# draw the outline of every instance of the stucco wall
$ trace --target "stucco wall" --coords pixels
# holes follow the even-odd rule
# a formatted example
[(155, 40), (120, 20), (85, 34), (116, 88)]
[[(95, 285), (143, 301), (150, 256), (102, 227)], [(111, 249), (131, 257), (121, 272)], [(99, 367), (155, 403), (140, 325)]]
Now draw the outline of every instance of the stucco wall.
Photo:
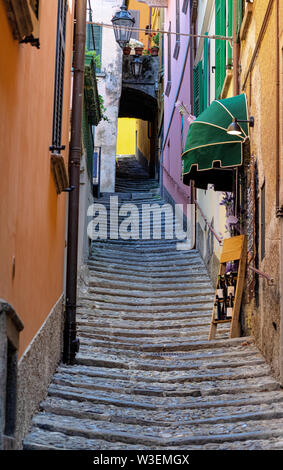
[[(280, 367), (280, 351), (281, 347), (280, 338), (280, 293), (282, 286), (280, 282), (280, 259), (282, 255), (280, 248), (280, 219), (276, 218), (275, 211), (276, 202), (275, 198), (276, 176), (276, 56), (276, 3), (275, 1), (251, 74), (244, 90), (248, 96), (250, 115), (255, 117), (255, 126), (251, 133), (251, 152), (255, 155), (258, 164), (259, 192), (259, 208), (261, 203), (260, 196), (260, 189), (265, 181), (265, 255), (263, 259), (259, 255), (259, 269), (274, 278), (275, 282), (273, 287), (269, 287), (267, 283), (263, 278), (259, 278), (259, 306), (246, 304), (244, 310), (249, 320), (252, 333), (255, 337), (258, 345), (267, 359), (271, 363), (276, 375), (279, 375)], [(243, 84), (251, 59), (268, 4), (268, 0), (256, 0), (253, 5), (253, 11), (252, 18), (245, 41), (242, 41), (240, 58), (241, 68), (241, 84)], [(283, 4), (279, 1), (280, 13), (280, 36), (282, 42), (283, 28)], [(260, 232), (259, 241), (259, 253), (262, 241)], [(281, 96), (282, 94), (282, 80), (281, 82)], [(260, 218), (259, 228), (262, 222)]]
[[(180, 48), (177, 60), (173, 57), (176, 41), (176, 35), (171, 35), (171, 75), (172, 79), (171, 88), (169, 96), (164, 95), (164, 131), (163, 154), (163, 182), (165, 189), (171, 196), (176, 203), (187, 203), (190, 190), (188, 186), (183, 185), (181, 179), (182, 165), (181, 156), (188, 129), (188, 124), (187, 117), (184, 115), (183, 126), (183, 142), (181, 132), (181, 115), (174, 105), (177, 101), (182, 102), (190, 109), (190, 55), (188, 46), (191, 40), (185, 36), (180, 36)], [(169, 23), (171, 20), (171, 31), (176, 31), (176, 2), (169, 0), (167, 9), (165, 9), (164, 30), (169, 31)], [(164, 41), (164, 89), (166, 90), (168, 79), (168, 38), (165, 34)], [(186, 15), (182, 11), (182, 2), (180, 2), (180, 32), (189, 32), (189, 7)]]
[[(98, 74), (98, 90), (104, 100), (104, 104), (108, 121), (102, 120), (96, 128), (95, 138), (97, 146), (101, 146), (101, 184), (100, 186), (101, 192), (114, 192), (115, 188), (116, 153), (117, 123), (121, 91), (122, 71), (122, 50), (116, 42), (112, 28), (102, 28), (102, 41), (101, 74)], [(93, 11), (93, 21), (101, 23), (111, 24), (111, 19), (115, 13), (121, 7), (121, 2), (117, 0), (106, 0), (102, 2), (99, 0), (92, 0), (91, 3)]]
[[(55, 57), (57, 18), (57, 2), (53, 0), (49, 2), (41, 2), (40, 13), (40, 50), (13, 40), (2, 1), (0, 4), (0, 116), (0, 156), (1, 160), (0, 183), (0, 218), (1, 222), (0, 241), (0, 296), (13, 305), (25, 326), (20, 336), (20, 356), (24, 352), (55, 304), (61, 296), (63, 291), (66, 206), (66, 193), (57, 195), (51, 172), (49, 147), (52, 135)], [(69, 133), (69, 115), (72, 41), (72, 29), (70, 9), (67, 18), (64, 100), (62, 142), (67, 147), (63, 154), (67, 161)]]

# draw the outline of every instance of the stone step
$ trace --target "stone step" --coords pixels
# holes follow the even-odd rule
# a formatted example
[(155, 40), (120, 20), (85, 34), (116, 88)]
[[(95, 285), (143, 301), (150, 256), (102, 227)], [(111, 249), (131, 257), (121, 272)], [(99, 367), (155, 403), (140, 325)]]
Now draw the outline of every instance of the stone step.
[(157, 300), (172, 299), (177, 298), (179, 302), (183, 299), (187, 303), (193, 301), (200, 298), (204, 301), (209, 299), (214, 300), (214, 292), (210, 286), (202, 286), (200, 291), (197, 286), (189, 289), (184, 287), (178, 290), (168, 288), (160, 291), (157, 289), (147, 291), (142, 289), (136, 290), (134, 285), (128, 285), (129, 289), (124, 288), (124, 289), (111, 285), (110, 283), (109, 287), (103, 286), (89, 286), (88, 293), (94, 295), (96, 300), (100, 300), (102, 295), (106, 300), (112, 296), (118, 297), (122, 299), (126, 299), (130, 297), (141, 298), (149, 302)]
[[(93, 289), (89, 289), (89, 295), (93, 297), (88, 299), (93, 301), (96, 306), (103, 305), (108, 305), (110, 309), (118, 306), (119, 305), (122, 311), (125, 306), (133, 306), (145, 308), (146, 307), (167, 308), (185, 306), (189, 310), (188, 306), (196, 308), (196, 305), (209, 305), (209, 308), (212, 312), (212, 308), (214, 297), (206, 295), (202, 295), (202, 293), (191, 295), (188, 300), (188, 294), (183, 296), (171, 297), (164, 296), (163, 294), (155, 298), (147, 296), (143, 297), (131, 296), (130, 293), (127, 297), (120, 294), (114, 293), (109, 295), (97, 292)], [(208, 304), (209, 299), (210, 303)]]
[[(154, 325), (150, 328), (143, 328), (142, 325), (129, 326), (113, 324), (88, 322), (89, 323), (83, 322), (78, 319), (77, 323), (79, 334), (84, 336), (96, 334), (101, 335), (104, 333), (107, 335), (131, 337), (147, 337), (163, 335), (164, 337), (169, 336), (183, 335), (184, 336), (194, 334), (207, 334), (209, 327), (209, 323), (208, 318), (204, 324), (190, 325), (181, 324), (177, 329), (177, 325), (173, 326), (167, 325), (168, 326), (161, 325), (163, 328), (159, 328)], [(184, 328), (184, 332), (180, 332), (180, 328)]]
[(199, 389), (191, 390), (190, 393), (177, 396), (165, 396), (138, 394), (121, 394), (109, 389), (107, 395), (104, 390), (93, 390), (86, 388), (55, 384), (50, 385), (48, 392), (48, 397), (91, 404), (107, 406), (119, 410), (120, 414), (127, 416), (128, 413), (132, 414), (139, 410), (142, 412), (144, 417), (153, 413), (159, 416), (163, 413), (164, 417), (169, 416), (174, 417), (175, 413), (181, 415), (187, 412), (187, 416), (193, 415), (198, 419), (203, 416), (230, 415), (230, 410), (234, 408), (240, 411), (245, 407), (258, 406), (257, 411), (265, 405), (267, 410), (278, 403), (282, 403), (282, 393), (280, 397), (278, 391), (274, 383), (266, 383), (257, 386), (255, 384), (245, 388), (240, 386), (232, 388), (234, 393), (230, 393), (229, 388), (216, 389), (221, 392), (214, 396), (211, 390), (206, 390), (207, 393), (201, 394)]
[[(117, 249), (117, 244), (111, 243), (111, 239), (106, 243), (98, 240), (93, 243), (92, 248), (92, 253), (106, 252), (109, 254), (117, 255), (116, 254), (127, 256), (127, 255), (136, 256), (144, 256), (150, 259), (151, 255), (156, 256), (162, 256), (167, 254), (171, 256), (185, 256), (181, 252), (177, 251), (176, 252), (175, 241), (172, 245), (172, 242), (165, 244), (160, 245), (156, 243), (149, 246), (144, 246), (143, 244), (132, 246), (130, 246), (126, 243), (120, 243)], [(194, 249), (187, 251), (185, 255), (188, 259), (191, 258), (197, 258), (201, 259), (198, 251)]]
[[(95, 439), (89, 439), (79, 436), (73, 436), (62, 433), (46, 431), (40, 428), (34, 427), (25, 442), (24, 450), (58, 450), (62, 449), (71, 450), (110, 450), (117, 451), (117, 449), (124, 451), (155, 450), (164, 450), (164, 447), (160, 447), (155, 445), (153, 447), (140, 445), (128, 444), (120, 442), (111, 442)], [(170, 446), (170, 450), (213, 450), (281, 450), (283, 446), (283, 439), (274, 437), (263, 439), (259, 438), (256, 440), (249, 439), (245, 441), (220, 442), (196, 445), (190, 445)]]
[(277, 419), (283, 418), (283, 405), (282, 401), (272, 403), (260, 404), (260, 411), (258, 404), (243, 405), (242, 407), (232, 405), (224, 407), (201, 407), (198, 409), (175, 409), (173, 414), (168, 411), (164, 413), (162, 410), (151, 410), (149, 411), (137, 409), (131, 409), (127, 412), (118, 407), (110, 407), (104, 404), (71, 400), (54, 397), (48, 397), (41, 405), (41, 411), (58, 415), (71, 416), (83, 419), (91, 419), (97, 421), (106, 421), (114, 423), (119, 423), (142, 426), (161, 426), (167, 428), (173, 424), (183, 422), (187, 425), (230, 423), (235, 423), (238, 421), (253, 421)]
[[(138, 382), (150, 382), (154, 381), (163, 382), (179, 381), (188, 374), (195, 374), (198, 370), (202, 377), (206, 374), (214, 373), (219, 375), (227, 373), (241, 373), (252, 370), (255, 371), (263, 371), (270, 374), (270, 369), (261, 357), (255, 356), (250, 356), (246, 361), (244, 357), (230, 358), (228, 363), (226, 358), (222, 359), (218, 358), (211, 362), (209, 360), (195, 361), (188, 362), (171, 358), (170, 364), (167, 358), (165, 363), (161, 360), (157, 363), (156, 361), (137, 358), (136, 361), (130, 360), (130, 368), (121, 367), (117, 360), (109, 364), (109, 358), (102, 355), (98, 359), (98, 364), (95, 366), (74, 365), (70, 368), (62, 364), (58, 366), (57, 371), (61, 373), (78, 374), (93, 377), (129, 380), (135, 379)], [(107, 362), (104, 367), (103, 358)]]
[(83, 305), (79, 299), (77, 311), (79, 317), (84, 320), (88, 318), (92, 321), (93, 319), (100, 318), (103, 320), (108, 319), (112, 321), (116, 319), (126, 322), (130, 321), (137, 322), (143, 322), (143, 324), (152, 318), (155, 321), (161, 322), (174, 321), (178, 323), (185, 320), (193, 320), (198, 318), (201, 320), (211, 318), (211, 304), (207, 304), (207, 307), (198, 306), (197, 309), (192, 310), (180, 308), (176, 309), (172, 308), (168, 311), (158, 310), (154, 311), (154, 317), (152, 317), (152, 309), (145, 309), (144, 311), (136, 307), (134, 309), (125, 307), (123, 310), (111, 309), (108, 310), (103, 308), (103, 306), (93, 305), (94, 301), (91, 299), (85, 299), (85, 305)]
[[(207, 340), (209, 329), (209, 324), (201, 329), (181, 331), (178, 329), (165, 331), (153, 330), (149, 333), (148, 331), (132, 331), (118, 330), (114, 331), (112, 328), (106, 329), (100, 329), (82, 328), (78, 323), (78, 334), (82, 345), (87, 343), (92, 346), (92, 340), (109, 341), (114, 342), (116, 341), (121, 343), (134, 340), (136, 344), (141, 344), (148, 340), (157, 343), (164, 342), (164, 338), (167, 342), (169, 337), (173, 341), (179, 341), (183, 340), (186, 341), (195, 339), (202, 340)], [(230, 328), (223, 328), (220, 334), (229, 334)]]
[(97, 347), (112, 348), (118, 351), (120, 349), (129, 351), (148, 352), (177, 352), (181, 351), (185, 352), (190, 351), (202, 350), (206, 349), (211, 350), (213, 355), (213, 349), (222, 348), (228, 348), (234, 345), (241, 344), (243, 338), (235, 338), (233, 339), (217, 339), (212, 341), (198, 340), (197, 339), (190, 341), (186, 340), (180, 341), (175, 341), (159, 343), (151, 343), (143, 341), (139, 344), (127, 341), (127, 343), (107, 341), (91, 340), (88, 342), (89, 346), (84, 349), (87, 351)]
[(147, 291), (160, 292), (172, 290), (176, 291), (190, 288), (197, 289), (201, 289), (206, 288), (213, 292), (211, 284), (206, 280), (201, 278), (197, 278), (187, 282), (178, 282), (178, 279), (171, 280), (171, 282), (165, 281), (161, 284), (159, 280), (146, 279), (148, 280), (141, 279), (137, 277), (131, 278), (124, 276), (120, 276), (117, 280), (117, 276), (103, 276), (98, 277), (94, 276), (89, 277), (88, 287), (102, 287), (125, 288), (130, 286), (134, 288), (142, 289), (147, 292)]
[[(182, 268), (192, 267), (196, 269), (198, 268), (203, 269), (204, 267), (200, 259), (191, 260), (187, 261), (183, 256), (182, 258), (173, 260), (167, 259), (162, 260), (158, 259), (151, 262), (143, 259), (137, 260), (122, 259), (118, 258), (115, 261), (112, 257), (110, 263), (108, 259), (106, 261), (107, 264), (114, 265), (124, 266), (145, 269), (150, 268), (150, 271), (153, 271), (163, 267), (164, 268), (169, 268), (171, 269), (177, 267)], [(97, 264), (101, 264), (105, 263), (105, 259), (102, 254), (101, 256), (89, 259), (88, 264), (89, 266), (93, 266)]]
[(81, 419), (68, 416), (59, 416), (49, 413), (40, 413), (33, 419), (33, 425), (42, 429), (54, 432), (61, 432), (68, 435), (74, 436), (79, 436), (90, 439), (103, 439), (107, 441), (125, 442), (131, 444), (137, 444), (153, 446), (157, 445), (164, 447), (186, 445), (230, 442), (242, 440), (247, 440), (264, 439), (272, 437), (283, 437), (283, 433), (282, 429), (283, 419), (279, 419), (268, 420), (268, 426), (262, 431), (262, 422), (252, 421), (240, 421), (224, 426), (222, 424), (189, 426), (191, 425), (176, 426), (175, 431), (162, 430), (155, 426), (144, 430), (142, 426), (126, 424), (116, 423), (114, 427), (112, 423), (95, 421), (88, 419)]
[[(205, 280), (209, 281), (207, 278), (207, 272), (203, 269), (192, 269), (179, 270), (178, 273), (173, 274), (173, 269), (171, 273), (165, 270), (160, 270), (153, 272), (148, 272), (147, 277), (149, 282), (160, 282), (162, 281), (169, 282), (172, 280), (178, 279), (180, 282), (184, 280), (193, 279), (199, 279), (201, 275)], [(107, 276), (115, 276), (118, 280), (120, 276), (121, 277), (128, 278), (129, 280), (133, 278), (142, 278), (144, 281), (144, 270), (138, 270), (122, 268), (111, 266), (101, 266), (98, 262), (97, 265), (88, 265), (88, 267), (90, 274), (99, 275), (104, 278)]]
[(90, 333), (94, 329), (98, 329), (97, 332), (102, 328), (107, 329), (111, 328), (114, 331), (118, 330), (125, 333), (135, 334), (135, 332), (150, 332), (153, 330), (162, 331), (166, 334), (167, 330), (170, 331), (174, 328), (182, 328), (187, 329), (207, 327), (210, 321), (211, 315), (203, 316), (203, 319), (197, 317), (194, 319), (190, 318), (190, 319), (175, 321), (159, 321), (153, 320), (149, 326), (148, 322), (135, 321), (131, 320), (127, 321), (119, 318), (112, 318), (107, 321), (106, 319), (99, 317), (91, 319), (86, 315), (82, 316), (79, 312), (77, 315), (77, 323), (81, 331), (87, 328)]
[[(89, 260), (92, 261), (104, 261), (104, 260), (116, 262), (130, 262), (133, 264), (138, 264), (142, 263), (142, 265), (150, 263), (151, 265), (150, 256), (146, 257), (143, 253), (135, 254), (131, 255), (127, 253), (116, 253), (116, 256), (112, 255), (112, 253), (106, 252), (101, 251), (99, 254), (95, 252), (92, 255)], [(177, 256), (173, 256), (175, 254), (165, 253), (153, 255), (152, 263), (161, 263), (168, 262), (175, 264), (175, 262), (181, 263), (190, 266), (188, 267), (198, 265), (204, 269), (205, 269), (201, 259), (197, 257), (186, 257), (188, 251), (184, 253), (176, 250), (177, 252)]]
[[(203, 261), (196, 250), (177, 250), (177, 239), (164, 239), (145, 239), (100, 239), (92, 241), (92, 252), (86, 268), (88, 278), (78, 290), (77, 311), (77, 330), (80, 341), (80, 349), (72, 366), (59, 365), (48, 390), (48, 396), (41, 404), (40, 411), (34, 415), (31, 429), (24, 441), (24, 448), (33, 450), (62, 449), (82, 450), (205, 449), (281, 449), (283, 444), (283, 392), (250, 337), (229, 339), (229, 324), (219, 325), (216, 339), (207, 341), (214, 298), (214, 290)], [(117, 175), (118, 203), (135, 204), (139, 211), (138, 227), (141, 227), (142, 204), (157, 204), (157, 209), (166, 203), (157, 193), (158, 182), (150, 179), (134, 158), (118, 159)], [(111, 194), (104, 194), (96, 202), (104, 205), (109, 211)], [(149, 236), (153, 226), (152, 220), (144, 225)], [(162, 230), (164, 234), (165, 224), (163, 219)], [(109, 229), (109, 219), (104, 227)], [(176, 225), (182, 227), (182, 221)]]
[(260, 358), (256, 349), (251, 346), (234, 348), (217, 347), (211, 350), (194, 350), (183, 352), (178, 351), (164, 352), (143, 352), (131, 350), (114, 350), (104, 346), (100, 346), (91, 351), (84, 347), (82, 347), (76, 357), (76, 363), (80, 365), (126, 369), (135, 370), (151, 370), (162, 371), (171, 370), (175, 365), (176, 371), (187, 370), (188, 366), (206, 369), (208, 364), (213, 364), (215, 361), (229, 364), (235, 361), (242, 362), (245, 358), (247, 362)]

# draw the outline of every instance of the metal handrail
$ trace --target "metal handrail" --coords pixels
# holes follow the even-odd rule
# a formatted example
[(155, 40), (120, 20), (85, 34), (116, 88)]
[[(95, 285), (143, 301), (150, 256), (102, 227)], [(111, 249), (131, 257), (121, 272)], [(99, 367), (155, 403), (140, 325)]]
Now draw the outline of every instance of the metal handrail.
[[(203, 219), (211, 232), (212, 232), (214, 236), (220, 245), (222, 245), (223, 241), (216, 232), (208, 221), (202, 210), (199, 205), (197, 201), (194, 198), (194, 204), (196, 205), (200, 212), (203, 218)], [(169, 177), (177, 186), (178, 190), (182, 193), (187, 197), (189, 197), (188, 196), (184, 190), (180, 185), (179, 182), (174, 179), (165, 166), (161, 163), (160, 164), (160, 165), (165, 171)]]
[(197, 207), (200, 212), (200, 213), (202, 217), (209, 229), (213, 234), (217, 241), (218, 241), (219, 245), (222, 245), (223, 243), (223, 239), (221, 239), (219, 235), (216, 232), (208, 221), (202, 210), (200, 206), (196, 200), (194, 200), (194, 203)]
[(274, 279), (270, 277), (270, 276), (263, 272), (251, 266), (248, 266), (249, 269), (253, 271), (260, 276), (264, 278), (268, 281), (268, 285), (271, 286), (275, 285), (274, 284)]
[[(197, 207), (204, 221), (220, 245), (222, 245), (224, 240), (220, 238), (220, 237), (216, 232), (208, 221), (201, 208), (198, 202), (194, 199), (194, 203)], [(248, 266), (248, 268), (267, 280), (269, 286), (273, 286), (274, 284), (274, 279), (272, 278), (267, 274), (251, 266)], [(187, 198), (188, 196), (183, 189), (179, 184), (172, 176), (167, 169), (161, 162), (160, 165), (165, 171), (175, 184), (177, 184), (178, 190), (183, 193)]]

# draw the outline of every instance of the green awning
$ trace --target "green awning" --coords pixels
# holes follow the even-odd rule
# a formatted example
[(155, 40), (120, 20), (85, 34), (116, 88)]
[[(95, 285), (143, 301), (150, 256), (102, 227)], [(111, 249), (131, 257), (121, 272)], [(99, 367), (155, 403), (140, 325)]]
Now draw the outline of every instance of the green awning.
[(242, 131), (242, 135), (236, 136), (227, 134), (227, 129), (234, 117), (240, 120), (247, 120), (247, 103), (245, 94), (241, 94), (227, 99), (213, 101), (212, 104), (191, 123), (188, 133), (184, 152), (182, 155), (183, 171), (182, 172), (184, 184), (189, 184), (192, 179), (197, 188), (207, 189), (207, 184), (214, 184), (214, 190), (227, 191), (232, 190), (233, 176), (232, 168), (243, 165), (243, 145), (249, 136), (249, 130), (248, 123), (239, 123)]

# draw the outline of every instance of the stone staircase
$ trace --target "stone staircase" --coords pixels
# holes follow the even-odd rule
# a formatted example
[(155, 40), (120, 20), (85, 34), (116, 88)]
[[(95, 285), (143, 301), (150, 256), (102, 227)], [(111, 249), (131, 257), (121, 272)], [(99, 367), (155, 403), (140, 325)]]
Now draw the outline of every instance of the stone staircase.
[[(176, 240), (95, 240), (92, 254), (88, 262), (88, 286), (80, 291), (77, 313), (78, 329), (81, 346), (74, 366), (59, 365), (48, 391), (48, 395), (33, 418), (31, 429), (24, 441), (24, 449), (131, 450), (158, 449), (162, 450), (185, 449), (283, 449), (283, 393), (254, 344), (252, 338), (228, 339), (228, 330), (223, 325), (214, 341), (207, 341), (213, 300), (213, 289), (203, 262), (196, 250), (176, 251)], [(123, 159), (119, 164), (117, 187), (121, 202), (134, 200), (138, 207), (147, 201), (165, 203), (158, 198), (156, 181), (148, 179), (136, 161)], [(105, 195), (98, 201), (109, 205), (109, 196)]]

